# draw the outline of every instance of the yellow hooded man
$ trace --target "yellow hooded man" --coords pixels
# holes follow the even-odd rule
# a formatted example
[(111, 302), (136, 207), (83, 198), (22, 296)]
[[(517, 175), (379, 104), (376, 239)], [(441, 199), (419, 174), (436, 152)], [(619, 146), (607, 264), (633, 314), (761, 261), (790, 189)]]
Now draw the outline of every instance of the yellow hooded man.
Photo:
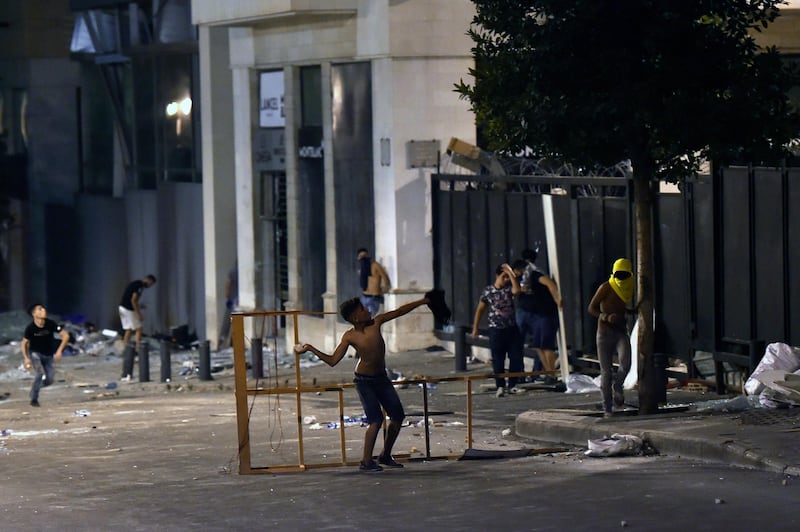
[[(623, 383), (631, 365), (631, 354), (630, 341), (626, 328), (626, 315), (631, 313), (629, 306), (633, 299), (634, 289), (634, 281), (631, 260), (624, 258), (620, 258), (614, 262), (610, 279), (599, 286), (588, 307), (588, 313), (598, 320), (596, 337), (597, 351), (601, 372), (601, 389), (603, 400), (604, 416), (610, 416), (617, 410), (624, 408), (624, 398)], [(618, 357), (618, 369), (613, 366), (613, 358)]]
[(609, 283), (614, 291), (626, 305), (630, 304), (633, 299), (634, 287), (634, 281), (631, 261), (626, 258), (620, 258), (615, 261), (612, 268), (612, 273), (609, 279)]

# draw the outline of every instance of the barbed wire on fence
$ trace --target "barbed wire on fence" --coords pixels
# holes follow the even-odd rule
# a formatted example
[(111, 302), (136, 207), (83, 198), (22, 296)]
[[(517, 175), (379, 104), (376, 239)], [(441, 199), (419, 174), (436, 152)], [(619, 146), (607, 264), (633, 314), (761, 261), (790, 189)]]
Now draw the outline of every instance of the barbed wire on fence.
[[(631, 179), (632, 169), (629, 159), (610, 166), (599, 166), (593, 167), (579, 166), (552, 158), (499, 157), (489, 152), (482, 152), (481, 159), (469, 165), (463, 165), (463, 158), (454, 158), (447, 154), (441, 158), (439, 173), (450, 177), (446, 184), (442, 181), (441, 186), (455, 191), (483, 190), (513, 192), (532, 194), (564, 194), (571, 193), (578, 197), (625, 197), (628, 193), (628, 183), (595, 185), (591, 183), (569, 184), (569, 191), (564, 187), (568, 182), (568, 178), (578, 178)], [(554, 178), (552, 182), (532, 181), (526, 181), (523, 177), (535, 177)]]

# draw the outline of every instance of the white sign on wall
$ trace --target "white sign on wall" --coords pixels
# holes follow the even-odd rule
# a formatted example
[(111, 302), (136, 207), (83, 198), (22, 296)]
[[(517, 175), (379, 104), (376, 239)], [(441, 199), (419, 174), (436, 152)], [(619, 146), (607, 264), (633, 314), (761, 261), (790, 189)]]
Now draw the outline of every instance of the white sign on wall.
[(284, 75), (283, 71), (260, 72), (259, 110), (259, 126), (264, 128), (285, 127), (284, 96)]

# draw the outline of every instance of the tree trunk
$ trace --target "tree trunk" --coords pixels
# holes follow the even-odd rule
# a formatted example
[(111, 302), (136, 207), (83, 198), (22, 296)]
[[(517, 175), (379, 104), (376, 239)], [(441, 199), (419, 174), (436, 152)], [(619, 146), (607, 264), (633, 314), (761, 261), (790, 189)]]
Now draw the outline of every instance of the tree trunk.
[(634, 162), (634, 201), (637, 275), (638, 313), (639, 328), (638, 333), (638, 380), (639, 414), (644, 415), (656, 413), (658, 409), (654, 361), (654, 330), (653, 309), (654, 311), (652, 220), (654, 190), (654, 183), (651, 178), (653, 174), (652, 169), (649, 165)]

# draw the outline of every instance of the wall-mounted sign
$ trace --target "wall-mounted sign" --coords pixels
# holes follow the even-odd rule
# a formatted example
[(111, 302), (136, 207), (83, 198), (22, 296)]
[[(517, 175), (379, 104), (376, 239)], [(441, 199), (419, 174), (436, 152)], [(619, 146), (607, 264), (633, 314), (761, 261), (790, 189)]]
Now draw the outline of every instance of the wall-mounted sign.
[(284, 94), (284, 75), (283, 71), (269, 71), (260, 73), (259, 108), (259, 126), (264, 128), (281, 127), (285, 127)]
[(411, 140), (406, 143), (406, 154), (407, 168), (436, 167), (439, 163), (439, 156), (440, 144), (439, 140), (415, 140)]
[(323, 159), (322, 134), (322, 128), (318, 126), (305, 126), (298, 129), (298, 157), (304, 159)]

